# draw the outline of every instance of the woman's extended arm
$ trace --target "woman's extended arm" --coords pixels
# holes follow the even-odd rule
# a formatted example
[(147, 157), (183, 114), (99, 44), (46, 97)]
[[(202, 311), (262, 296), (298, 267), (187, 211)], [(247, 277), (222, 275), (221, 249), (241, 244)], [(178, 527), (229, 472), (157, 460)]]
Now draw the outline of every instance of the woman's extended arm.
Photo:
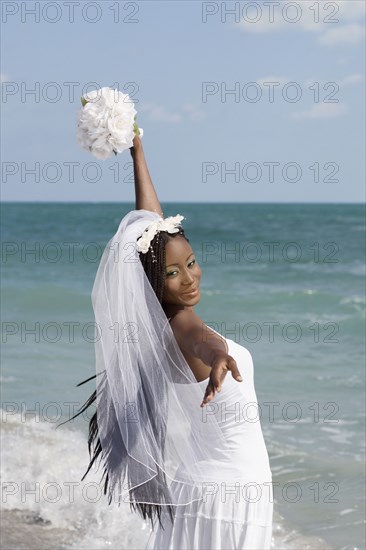
[(163, 218), (163, 213), (148, 169), (141, 141), (141, 139), (136, 135), (133, 141), (133, 147), (130, 148), (131, 155), (133, 160), (134, 169), (135, 191), (135, 209), (144, 209), (158, 213)]
[(214, 397), (216, 391), (221, 391), (223, 381), (229, 369), (234, 377), (238, 382), (242, 381), (241, 375), (234, 358), (227, 353), (228, 350), (226, 342), (222, 337), (210, 330), (196, 314), (191, 310), (186, 309), (179, 311), (174, 316), (171, 322), (171, 327), (175, 337), (181, 350), (186, 352), (190, 355), (196, 357), (211, 367), (210, 380), (206, 389), (201, 406), (202, 407)]

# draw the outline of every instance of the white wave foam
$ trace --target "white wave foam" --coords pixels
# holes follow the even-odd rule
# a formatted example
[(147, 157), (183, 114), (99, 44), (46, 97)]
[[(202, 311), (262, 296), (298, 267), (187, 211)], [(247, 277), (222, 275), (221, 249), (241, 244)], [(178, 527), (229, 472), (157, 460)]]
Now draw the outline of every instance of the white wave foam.
[(148, 536), (149, 526), (136, 514), (132, 514), (128, 504), (114, 505), (109, 506), (99, 484), (102, 472), (90, 472), (85, 480), (80, 481), (88, 464), (88, 458), (86, 438), (81, 432), (62, 427), (56, 430), (54, 424), (27, 418), (25, 422), (20, 415), (7, 415), (7, 421), (2, 432), (2, 458), (3, 508), (8, 509), (29, 510), (46, 521), (50, 521), (53, 527), (76, 531), (81, 537), (71, 548), (144, 548)]
[[(63, 426), (56, 430), (56, 425), (35, 418), (23, 417), (19, 414), (11, 414), (2, 412), (7, 421), (2, 423), (2, 458), (3, 508), (14, 511), (19, 510), (17, 524), (17, 540), (22, 540), (22, 525), (19, 519), (28, 515), (46, 524), (50, 522), (49, 529), (61, 529), (69, 543), (62, 547), (74, 550), (79, 549), (107, 549), (121, 550), (125, 548), (145, 548), (150, 532), (150, 523), (144, 521), (135, 513), (131, 512), (128, 504), (114, 505), (108, 506), (106, 497), (102, 493), (100, 486), (101, 471), (91, 471), (85, 480), (81, 481), (88, 463), (86, 436), (82, 432)], [(284, 519), (275, 508), (274, 515), (272, 548), (290, 549), (299, 548), (319, 548), (319, 539), (315, 537), (305, 537), (284, 523)], [(31, 537), (28, 526), (24, 538)], [(323, 540), (321, 548), (329, 548)]]

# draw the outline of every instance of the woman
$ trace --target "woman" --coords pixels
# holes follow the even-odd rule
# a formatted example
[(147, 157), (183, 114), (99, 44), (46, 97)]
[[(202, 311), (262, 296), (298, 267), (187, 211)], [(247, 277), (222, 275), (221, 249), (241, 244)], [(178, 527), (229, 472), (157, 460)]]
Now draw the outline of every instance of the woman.
[(89, 425), (89, 450), (92, 456), (87, 473), (99, 457), (104, 465), (105, 488), (111, 502), (114, 497), (120, 502), (123, 489), (127, 490), (127, 502), (146, 519), (150, 518), (153, 528), (146, 548), (203, 549), (267, 549), (271, 544), (273, 499), (269, 461), (257, 411), (252, 415), (257, 402), (253, 380), (253, 365), (249, 351), (207, 327), (194, 310), (200, 299), (201, 270), (181, 224), (183, 216), (165, 218), (149, 174), (140, 138), (135, 137), (131, 151), (134, 165), (136, 209), (125, 216), (103, 254), (92, 291), (92, 298), (98, 332), (96, 341), (97, 389), (78, 414), (96, 401), (97, 409)]

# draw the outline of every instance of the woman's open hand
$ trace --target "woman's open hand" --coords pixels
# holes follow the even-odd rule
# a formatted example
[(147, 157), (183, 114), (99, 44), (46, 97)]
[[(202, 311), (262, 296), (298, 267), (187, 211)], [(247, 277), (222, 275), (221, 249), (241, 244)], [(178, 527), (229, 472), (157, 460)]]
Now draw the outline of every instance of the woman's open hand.
[(220, 392), (221, 390), (222, 384), (228, 371), (230, 370), (233, 376), (237, 381), (241, 382), (242, 380), (237, 364), (233, 357), (225, 353), (221, 352), (215, 355), (212, 364), (209, 382), (205, 392), (203, 400), (200, 406), (202, 407), (213, 399), (216, 391)]

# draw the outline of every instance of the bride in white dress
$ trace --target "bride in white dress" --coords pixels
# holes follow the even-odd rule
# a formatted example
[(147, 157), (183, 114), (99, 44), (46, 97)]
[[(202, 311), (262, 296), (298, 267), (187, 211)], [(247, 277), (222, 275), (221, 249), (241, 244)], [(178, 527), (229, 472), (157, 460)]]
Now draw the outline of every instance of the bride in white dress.
[[(225, 447), (218, 447), (214, 439), (210, 449), (211, 461), (205, 465), (206, 474), (203, 481), (205, 485), (203, 502), (197, 501), (178, 509), (173, 525), (167, 518), (164, 528), (155, 529), (151, 534), (146, 549), (228, 549), (267, 549), (271, 548), (273, 504), (272, 477), (266, 448), (261, 429), (253, 378), (253, 364), (250, 352), (246, 348), (227, 338), (228, 354), (235, 359), (245, 383), (239, 384), (229, 375), (225, 381), (211, 406), (212, 411), (217, 417), (227, 442)], [(180, 390), (182, 398), (189, 407), (196, 406), (187, 386), (182, 385)], [(203, 391), (208, 382), (207, 379), (200, 382)]]
[[(166, 515), (163, 527), (159, 526), (152, 531), (147, 548), (200, 550), (207, 549), (269, 549), (271, 544), (273, 504), (272, 478), (268, 455), (261, 428), (253, 376), (253, 364), (251, 354), (246, 348), (208, 328), (194, 312), (194, 306), (200, 301), (200, 284), (201, 272), (189, 243), (183, 238), (169, 239), (165, 247), (165, 262), (166, 276), (162, 304), (180, 348), (202, 389), (204, 396), (202, 403), (211, 410), (206, 413), (215, 415), (225, 437), (226, 447), (218, 446), (215, 440), (211, 441), (210, 462), (205, 464), (204, 493), (203, 499), (178, 508), (173, 524)], [(161, 209), (147, 169), (140, 141), (136, 138), (131, 152), (134, 160), (136, 192), (137, 199), (144, 193), (148, 202), (135, 204), (137, 208), (151, 209), (161, 213)], [(186, 407), (196, 407), (189, 385), (180, 384), (178, 391)], [(216, 392), (210, 376), (212, 367), (217, 368), (220, 392)], [(235, 376), (238, 369), (243, 381), (238, 383), (232, 375), (224, 377), (229, 368)], [(206, 338), (202, 338), (202, 327), (206, 330)], [(181, 464), (180, 471), (185, 468)]]
[[(273, 504), (272, 479), (268, 455), (262, 432), (254, 383), (252, 356), (246, 348), (210, 329), (193, 310), (200, 300), (201, 271), (189, 241), (180, 225), (182, 216), (165, 218), (148, 170), (140, 138), (135, 136), (131, 150), (134, 165), (136, 208), (123, 218), (116, 234), (108, 244), (101, 260), (92, 292), (93, 306), (101, 337), (96, 343), (97, 374), (102, 380), (79, 414), (96, 401), (97, 409), (89, 425), (89, 449), (93, 451), (86, 475), (98, 458), (104, 461), (105, 492), (109, 491), (109, 502), (117, 492), (119, 500), (123, 490), (127, 486), (131, 508), (153, 523), (146, 549), (160, 550), (269, 549), (271, 545)], [(126, 325), (139, 330), (120, 340), (111, 329), (116, 326), (125, 331)], [(125, 253), (131, 245), (138, 249), (138, 257)], [(116, 245), (120, 245), (123, 256), (115, 259)]]

